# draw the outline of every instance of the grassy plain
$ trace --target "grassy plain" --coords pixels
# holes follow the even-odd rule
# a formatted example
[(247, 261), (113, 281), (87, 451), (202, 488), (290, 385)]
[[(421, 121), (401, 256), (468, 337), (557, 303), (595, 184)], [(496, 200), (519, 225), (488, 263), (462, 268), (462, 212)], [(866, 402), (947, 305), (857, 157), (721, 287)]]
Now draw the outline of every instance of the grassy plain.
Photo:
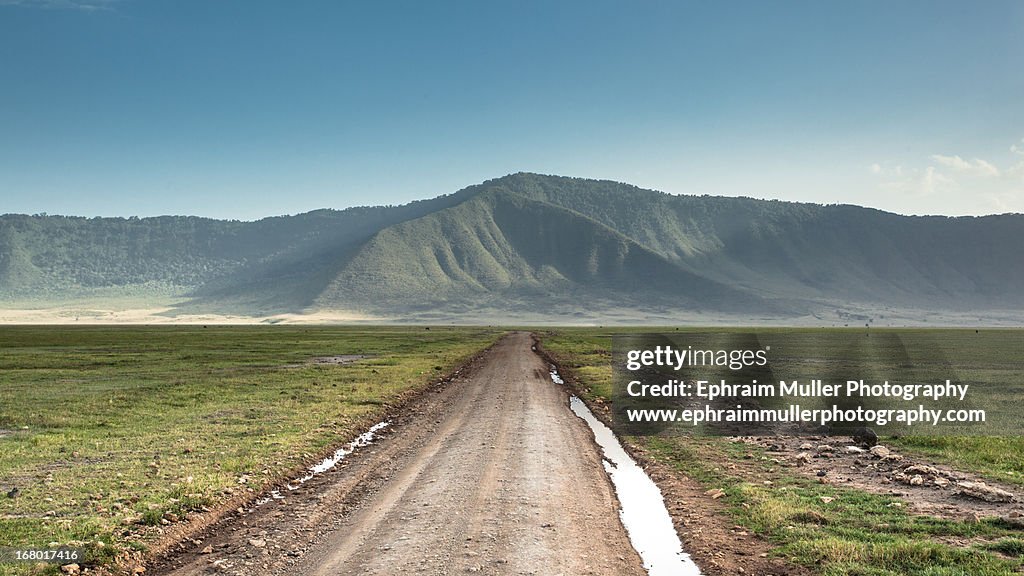
[[(442, 375), (494, 341), (501, 332), (482, 328), (250, 326), (225, 327), (24, 327), (0, 328), (0, 512), (0, 547), (45, 546), (52, 542), (86, 548), (88, 563), (103, 563), (123, 549), (142, 549), (157, 536), (161, 526), (246, 491), (257, 491), (341, 441), (356, 434), (369, 419), (382, 417), (386, 404)], [(363, 359), (344, 365), (311, 363), (313, 357), (364, 355)], [(25, 565), (0, 566), (0, 574), (20, 574), (34, 569)], [(19, 491), (13, 499), (3, 494), (15, 488)]]
[[(777, 553), (824, 575), (896, 576), (902, 574), (943, 575), (1004, 575), (1020, 573), (1024, 553), (1024, 534), (997, 519), (984, 519), (980, 522), (943, 520), (908, 513), (898, 499), (847, 488), (817, 483), (772, 465), (770, 459), (750, 458), (751, 447), (725, 438), (676, 436), (672, 437), (627, 437), (625, 441), (644, 448), (652, 456), (711, 488), (724, 488), (732, 520), (778, 544)], [(996, 437), (933, 436), (925, 437), (883, 438), (883, 442), (1002, 481), (1024, 485), (1024, 439), (1018, 436)], [(542, 332), (543, 346), (580, 381), (580, 393), (591, 401), (604, 402), (612, 396), (611, 335), (630, 331), (656, 333), (659, 329), (566, 328)], [(930, 333), (951, 350), (968, 338), (985, 337), (984, 342), (971, 348), (986, 351), (983, 356), (965, 360), (970, 371), (997, 368), (1023, 374), (1020, 352), (1024, 347), (1024, 331), (939, 330)], [(749, 475), (731, 472), (752, 467), (770, 469), (775, 482), (770, 486), (752, 481)]]

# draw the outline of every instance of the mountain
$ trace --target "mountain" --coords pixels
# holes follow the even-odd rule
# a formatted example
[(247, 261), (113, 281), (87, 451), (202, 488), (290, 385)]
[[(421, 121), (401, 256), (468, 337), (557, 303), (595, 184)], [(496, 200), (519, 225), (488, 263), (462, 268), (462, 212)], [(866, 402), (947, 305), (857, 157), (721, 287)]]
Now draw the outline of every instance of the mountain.
[(785, 318), (838, 310), (929, 309), (962, 312), (1021, 309), (1024, 300), (1024, 216), (948, 217), (907, 217), (854, 206), (806, 204), (738, 198), (672, 195), (614, 182), (521, 173), (485, 182), (455, 193), (406, 205), (318, 211), (251, 222), (223, 221), (192, 217), (118, 218), (6, 215), (0, 218), (0, 302), (60, 302), (96, 295), (184, 299), (178, 309), (266, 315), (309, 310), (355, 310), (392, 318), (456, 317), (487, 311), (492, 317), (513, 318), (527, 311), (565, 317), (585, 313), (595, 318), (612, 312), (638, 318), (689, 315)]

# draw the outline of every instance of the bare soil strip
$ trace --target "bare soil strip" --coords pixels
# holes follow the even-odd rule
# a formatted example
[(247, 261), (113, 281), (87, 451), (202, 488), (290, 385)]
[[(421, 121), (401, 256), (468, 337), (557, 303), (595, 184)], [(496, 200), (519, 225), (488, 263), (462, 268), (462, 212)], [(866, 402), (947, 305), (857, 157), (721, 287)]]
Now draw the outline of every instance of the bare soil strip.
[[(1006, 485), (910, 454), (903, 454), (884, 446), (871, 448), (859, 445), (848, 437), (807, 437), (782, 436), (742, 438), (744, 442), (762, 448), (772, 460), (802, 475), (818, 477), (821, 482), (900, 498), (908, 504), (911, 512), (946, 519), (976, 521), (980, 518), (997, 517), (1010, 519), (1011, 523), (1020, 524), (1012, 519), (1024, 516), (1024, 507), (1019, 496), (1020, 488)], [(967, 487), (980, 486), (1008, 498), (1004, 499), (986, 499), (984, 493)]]
[(151, 571), (163, 575), (230, 574), (351, 575), (434, 574), (594, 574), (639, 575), (646, 574), (618, 517), (619, 506), (589, 428), (567, 409), (567, 391), (551, 383), (547, 363), (531, 351), (531, 335), (517, 332), (503, 339), (451, 383), (421, 397), (419, 402), (394, 418), (381, 439), (344, 460), (338, 467), (312, 479), (294, 491), (281, 491), (285, 498), (232, 515), (210, 529), (199, 539), (186, 541)]

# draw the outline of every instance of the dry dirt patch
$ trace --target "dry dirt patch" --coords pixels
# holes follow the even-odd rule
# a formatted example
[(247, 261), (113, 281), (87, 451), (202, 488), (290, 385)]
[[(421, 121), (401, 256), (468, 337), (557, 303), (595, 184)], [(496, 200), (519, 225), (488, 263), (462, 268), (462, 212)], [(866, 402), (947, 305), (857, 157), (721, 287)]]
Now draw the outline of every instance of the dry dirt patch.
[(911, 512), (956, 520), (975, 520), (996, 515), (1014, 522), (1024, 511), (1017, 488), (1001, 485), (992, 481), (880, 445), (873, 447), (859, 445), (846, 437), (796, 436), (741, 438), (744, 442), (762, 448), (771, 459), (799, 474), (819, 478), (821, 482), (897, 497), (906, 502)]

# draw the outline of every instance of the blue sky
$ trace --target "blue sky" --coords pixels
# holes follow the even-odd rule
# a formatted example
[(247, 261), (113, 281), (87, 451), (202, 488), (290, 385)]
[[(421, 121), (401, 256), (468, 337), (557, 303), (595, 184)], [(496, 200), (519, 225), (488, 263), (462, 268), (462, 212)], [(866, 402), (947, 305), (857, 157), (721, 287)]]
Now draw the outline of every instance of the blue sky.
[(675, 193), (737, 195), (828, 203), (855, 203), (903, 213), (978, 214), (1024, 210), (1024, 2), (714, 2), (386, 1), (0, 0), (0, 212), (88, 215), (190, 214), (245, 219), (330, 207), (398, 203), (445, 193), (516, 170), (612, 179)]

